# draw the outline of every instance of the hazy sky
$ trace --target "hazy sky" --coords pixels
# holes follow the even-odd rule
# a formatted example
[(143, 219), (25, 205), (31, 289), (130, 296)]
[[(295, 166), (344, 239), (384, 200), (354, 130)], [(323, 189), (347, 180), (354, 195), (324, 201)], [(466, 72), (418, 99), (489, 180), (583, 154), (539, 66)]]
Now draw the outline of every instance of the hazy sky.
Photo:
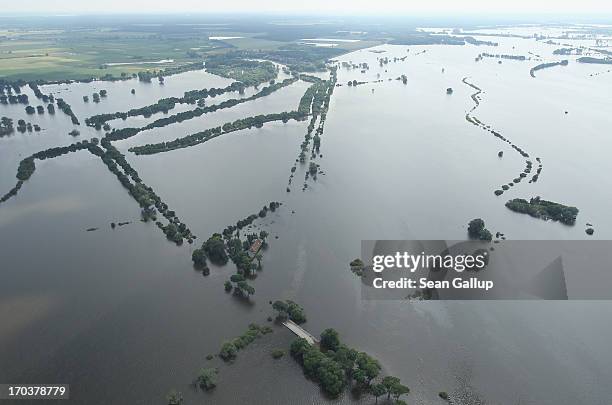
[(439, 0), (268, 0), (218, 0), (212, 1), (200, 0), (39, 0), (0, 0), (2, 4), (0, 13), (21, 12), (50, 12), (56, 14), (66, 13), (107, 12), (187, 12), (254, 12), (296, 12), (350, 14), (379, 14), (418, 13), (422, 14), (443, 13), (517, 13), (521, 14), (544, 13), (579, 13), (598, 14), (612, 12), (612, 0)]

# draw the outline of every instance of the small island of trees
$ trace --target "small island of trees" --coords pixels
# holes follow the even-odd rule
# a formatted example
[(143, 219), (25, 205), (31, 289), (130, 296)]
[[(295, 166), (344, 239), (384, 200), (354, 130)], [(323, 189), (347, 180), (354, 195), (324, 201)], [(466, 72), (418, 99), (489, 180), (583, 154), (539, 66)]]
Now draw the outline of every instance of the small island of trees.
[(574, 225), (579, 212), (578, 208), (557, 203), (551, 201), (543, 200), (539, 196), (532, 198), (528, 201), (524, 199), (515, 199), (508, 201), (505, 205), (506, 207), (515, 212), (527, 214), (535, 218), (538, 218), (546, 220), (550, 219), (561, 222), (567, 225)]
[(386, 395), (388, 400), (392, 399), (398, 403), (401, 397), (409, 393), (410, 389), (401, 383), (399, 378), (392, 376), (379, 377), (382, 368), (378, 361), (364, 352), (359, 352), (341, 342), (338, 332), (331, 328), (323, 331), (320, 337), (320, 346), (310, 345), (308, 341), (302, 338), (294, 340), (290, 348), (291, 355), (302, 367), (306, 376), (317, 382), (326, 393), (332, 397), (337, 397), (343, 392), (349, 382), (356, 382), (356, 391), (370, 394), (378, 401), (379, 397)]
[(486, 241), (492, 241), (492, 235), (490, 231), (485, 228), (485, 222), (481, 218), (477, 218), (470, 221), (468, 225), (468, 234), (471, 239), (476, 239)]

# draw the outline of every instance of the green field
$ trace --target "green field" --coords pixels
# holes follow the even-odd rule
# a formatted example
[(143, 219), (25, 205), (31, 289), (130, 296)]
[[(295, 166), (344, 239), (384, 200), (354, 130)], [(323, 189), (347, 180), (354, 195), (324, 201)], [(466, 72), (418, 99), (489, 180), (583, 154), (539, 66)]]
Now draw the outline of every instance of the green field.
[[(381, 41), (364, 38), (361, 42), (343, 43), (333, 50), (323, 50), (307, 45), (299, 45), (301, 36), (297, 34), (288, 36), (281, 34), (271, 35), (261, 29), (261, 25), (216, 27), (210, 28), (196, 24), (169, 23), (163, 24), (127, 24), (122, 21), (93, 22), (87, 23), (73, 20), (68, 24), (56, 24), (51, 27), (48, 21), (36, 23), (25, 20), (21, 23), (0, 30), (0, 80), (53, 81), (128, 76), (138, 72), (171, 68), (206, 60), (209, 56), (232, 52), (244, 58), (260, 58), (290, 64), (294, 67), (319, 65), (328, 57), (381, 43)], [(302, 54), (285, 61), (285, 55), (288, 48), (292, 51), (299, 50)], [(219, 40), (208, 39), (216, 37), (239, 37)], [(171, 59), (170, 63), (146, 63)]]
[[(108, 75), (119, 76), (123, 73), (130, 74), (145, 70), (156, 70), (162, 68), (173, 67), (197, 61), (209, 52), (229, 48), (226, 44), (219, 41), (209, 41), (207, 34), (200, 37), (188, 36), (166, 36), (149, 33), (121, 32), (99, 29), (85, 32), (57, 31), (50, 32), (46, 31), (0, 31), (0, 78), (11, 80), (21, 79), (26, 80), (50, 80), (83, 79)], [(146, 64), (160, 60), (174, 60), (174, 63), (158, 64)], [(135, 63), (132, 65), (108, 66), (114, 63)]]

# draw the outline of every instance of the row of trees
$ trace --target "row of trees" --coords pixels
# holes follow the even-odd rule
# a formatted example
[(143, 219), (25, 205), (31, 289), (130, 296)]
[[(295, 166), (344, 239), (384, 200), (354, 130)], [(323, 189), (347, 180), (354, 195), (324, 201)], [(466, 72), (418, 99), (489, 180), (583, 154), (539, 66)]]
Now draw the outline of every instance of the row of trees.
[[(241, 103), (248, 102), (268, 94), (294, 82), (294, 79), (289, 79), (282, 82), (271, 85), (272, 89), (265, 88), (261, 91), (247, 98), (241, 99), (231, 99), (215, 105), (200, 108), (176, 114), (169, 117), (159, 119), (144, 127), (138, 128), (125, 128), (118, 130), (114, 130), (105, 136), (112, 141), (127, 139), (143, 131), (166, 126), (177, 122), (181, 122), (195, 118), (207, 113), (216, 111), (221, 109), (230, 108)], [(94, 120), (93, 117), (88, 119), (87, 125), (96, 127), (96, 129), (100, 129), (105, 121), (102, 116), (98, 116)], [(219, 134), (222, 128), (218, 127), (202, 132), (202, 137), (212, 132)]]
[(115, 175), (123, 186), (127, 189), (129, 193), (139, 204), (143, 210), (143, 219), (154, 218), (156, 210), (160, 212), (168, 221), (167, 226), (159, 221), (155, 223), (164, 233), (169, 240), (174, 242), (178, 245), (182, 244), (185, 238), (191, 244), (196, 237), (185, 224), (181, 222), (174, 211), (170, 210), (152, 188), (143, 183), (138, 174), (126, 160), (124, 155), (113, 146), (108, 136), (106, 136), (99, 142), (104, 149), (96, 146), (89, 149), (90, 151), (101, 158), (110, 171)]
[(41, 151), (23, 159), (19, 164), (16, 176), (18, 180), (17, 185), (0, 198), (0, 204), (6, 201), (17, 194), (22, 187), (24, 182), (30, 178), (36, 169), (35, 160), (44, 160), (50, 158), (54, 158), (69, 153), (91, 148), (97, 144), (97, 139), (93, 138), (92, 142), (86, 140), (64, 147), (56, 147)]
[(17, 179), (24, 181), (29, 179), (34, 172), (36, 168), (34, 161), (35, 159), (42, 160), (53, 158), (69, 153), (78, 151), (79, 150), (88, 149), (94, 144), (86, 140), (85, 140), (63, 147), (55, 147), (47, 149), (43, 151), (37, 152), (30, 156), (23, 159), (20, 163), (18, 168)]
[(261, 128), (265, 123), (276, 121), (288, 122), (290, 120), (300, 120), (304, 117), (296, 111), (286, 112), (253, 116), (227, 123), (220, 127), (211, 128), (200, 132), (176, 139), (172, 141), (133, 147), (128, 150), (138, 155), (147, 155), (165, 152), (177, 149), (184, 148), (200, 144), (215, 138), (221, 135), (245, 129), (256, 128)]
[(74, 125), (80, 125), (79, 121), (73, 112), (70, 105), (60, 98), (56, 98), (58, 108), (63, 111), (66, 115), (70, 116), (71, 120)]
[(35, 108), (31, 106), (27, 105), (25, 109), (25, 112), (30, 115), (37, 113), (40, 114), (44, 114), (45, 110), (45, 108), (41, 105), (40, 105)]
[(54, 96), (51, 94), (47, 95), (43, 93), (42, 92), (39, 88), (37, 83), (33, 82), (29, 82), (28, 85), (31, 89), (36, 97), (41, 100), (45, 103), (53, 103), (54, 101)]
[(5, 104), (3, 105), (12, 104), (26, 104), (26, 106), (29, 102), (28, 96), (25, 94), (19, 94), (17, 95), (0, 95), (0, 104)]
[(544, 63), (537, 65), (530, 70), (530, 75), (535, 78), (535, 73), (536, 71), (557, 66), (567, 66), (569, 62), (568, 60), (564, 60), (556, 62)]
[[(132, 75), (131, 77), (137, 77), (141, 81), (149, 83), (154, 78), (166, 77), (177, 74), (195, 70), (200, 70), (204, 68), (204, 65), (200, 62), (195, 62), (180, 66), (170, 67), (165, 69), (148, 71), (141, 71)], [(130, 78), (127, 74), (122, 73), (121, 76), (121, 80)]]
[(245, 85), (239, 82), (235, 82), (224, 88), (214, 88), (188, 91), (184, 93), (183, 97), (172, 97), (160, 99), (154, 104), (138, 108), (132, 109), (126, 112), (120, 112), (101, 114), (90, 117), (86, 120), (86, 125), (94, 127), (98, 127), (111, 120), (120, 118), (125, 120), (129, 117), (136, 116), (143, 116), (147, 118), (156, 113), (162, 112), (166, 113), (178, 104), (193, 104), (208, 97), (214, 97), (229, 92), (237, 91), (241, 93), (244, 91)]
[(220, 350), (219, 355), (225, 362), (230, 362), (236, 359), (238, 351), (243, 349), (257, 339), (265, 335), (273, 332), (272, 328), (268, 326), (261, 326), (257, 324), (249, 324), (247, 331), (240, 336), (229, 341), (224, 342)]

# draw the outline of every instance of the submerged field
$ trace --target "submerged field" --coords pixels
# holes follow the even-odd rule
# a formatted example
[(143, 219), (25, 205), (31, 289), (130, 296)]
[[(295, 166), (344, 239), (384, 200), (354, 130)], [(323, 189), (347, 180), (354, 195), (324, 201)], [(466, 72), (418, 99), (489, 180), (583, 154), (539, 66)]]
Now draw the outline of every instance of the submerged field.
[[(9, 320), (0, 335), (0, 381), (71, 383), (72, 398), (81, 403), (163, 403), (171, 388), (181, 391), (187, 402), (284, 404), (373, 403), (373, 397), (345, 390), (335, 401), (325, 396), (288, 355), (277, 361), (269, 355), (275, 348), (287, 349), (294, 336), (282, 326), (240, 351), (234, 365), (205, 356), (217, 353), (223, 341), (240, 335), (252, 321), (267, 326), (271, 300), (292, 299), (304, 307), (308, 320), (304, 327), (315, 335), (332, 326), (346, 343), (379, 359), (385, 374), (397, 375), (412, 391), (404, 398), (413, 404), (434, 404), (443, 390), (457, 403), (607, 403), (606, 381), (612, 379), (607, 343), (612, 331), (604, 320), (612, 309), (606, 302), (389, 302), (361, 300), (361, 282), (347, 266), (359, 253), (361, 239), (465, 239), (468, 220), (481, 216), (493, 233), (502, 232), (510, 239), (610, 239), (612, 228), (608, 206), (612, 192), (602, 185), (609, 170), (609, 90), (612, 78), (605, 65), (577, 63), (578, 55), (554, 54), (564, 46), (608, 50), (609, 37), (560, 39), (561, 33), (545, 27), (473, 31), (474, 44), (378, 45), (374, 38), (363, 38), (357, 49), (345, 49), (328, 58), (325, 71), (305, 74), (276, 61), (275, 79), (237, 90), (231, 87), (237, 80), (201, 70), (173, 74), (159, 80), (51, 84), (40, 86), (41, 92), (66, 100), (81, 124), (75, 126), (65, 112), (27, 114), (22, 104), (0, 105), (0, 115), (39, 125), (43, 130), (0, 136), (0, 195), (14, 187), (20, 161), (38, 152), (87, 140), (86, 148), (35, 162), (35, 170), (16, 193), (0, 204), (0, 240), (6, 281), (0, 285), (0, 315)], [(130, 46), (130, 35), (85, 32), (73, 49), (57, 37), (74, 35), (57, 29), (45, 35), (22, 31), (2, 33), (0, 69), (4, 77), (36, 78), (67, 71), (89, 78), (100, 63), (160, 59), (186, 60), (185, 49), (224, 46), (269, 51), (285, 40), (331, 42), (328, 33), (285, 36), (206, 27), (201, 39), (163, 39), (147, 50)], [(193, 266), (192, 254), (210, 235), (254, 213), (257, 218), (239, 233), (267, 231), (269, 247), (263, 252), (262, 267), (248, 282), (256, 291), (245, 300), (224, 292), (224, 283), (237, 269), (232, 262), (220, 267), (209, 260), (210, 275)], [(580, 208), (575, 226), (533, 218), (510, 211), (504, 205), (507, 200), (537, 196)], [(225, 93), (177, 103), (167, 110), (106, 120), (107, 129), (85, 125), (86, 118), (151, 106), (163, 99), (186, 97), (187, 91), (220, 88)], [(156, 213), (164, 228), (175, 219), (190, 229), (177, 244), (152, 221), (141, 222), (147, 198), (159, 198), (175, 215)], [(151, 155), (136, 155), (131, 147), (164, 144), (219, 127), (218, 136)], [(219, 379), (216, 389), (206, 392), (190, 385), (201, 367), (218, 367)], [(256, 213), (274, 200), (283, 204), (263, 218)], [(43, 103), (29, 86), (22, 87), (33, 107)], [(265, 121), (260, 117), (295, 111), (295, 117)], [(570, 59), (567, 64), (530, 72), (534, 66)], [(82, 98), (107, 89), (99, 104)], [(28, 64), (25, 58), (46, 51), (50, 54)], [(261, 118), (243, 127), (236, 122), (255, 115)], [(107, 68), (114, 74), (133, 70), (122, 65)], [(585, 234), (586, 222), (594, 225), (594, 236)], [(305, 97), (318, 85), (322, 96)], [(532, 29), (550, 38), (534, 40)], [(534, 169), (521, 178), (529, 159)], [(237, 104), (209, 111), (234, 99)], [(209, 36), (244, 38), (208, 40)], [(500, 196), (493, 192), (511, 182)], [(537, 181), (530, 181), (541, 163)], [(17, 35), (20, 49), (10, 42)]]

